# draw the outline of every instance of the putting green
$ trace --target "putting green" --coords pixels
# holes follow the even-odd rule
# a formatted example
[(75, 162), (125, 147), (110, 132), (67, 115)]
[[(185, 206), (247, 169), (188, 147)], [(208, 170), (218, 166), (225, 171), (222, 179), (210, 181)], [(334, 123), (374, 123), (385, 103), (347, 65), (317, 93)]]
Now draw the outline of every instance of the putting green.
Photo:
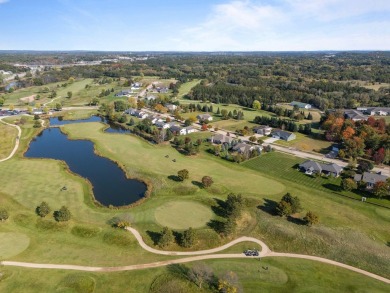
[(0, 235), (0, 260), (3, 260), (14, 256), (24, 251), (29, 246), (30, 240), (28, 236), (24, 234), (20, 233), (10, 232), (1, 232)]
[(168, 202), (159, 207), (155, 211), (155, 218), (158, 223), (163, 226), (167, 226), (174, 229), (186, 229), (190, 227), (197, 228), (205, 226), (208, 221), (214, 216), (210, 208), (204, 205), (197, 203), (189, 201), (171, 201), (173, 202)]

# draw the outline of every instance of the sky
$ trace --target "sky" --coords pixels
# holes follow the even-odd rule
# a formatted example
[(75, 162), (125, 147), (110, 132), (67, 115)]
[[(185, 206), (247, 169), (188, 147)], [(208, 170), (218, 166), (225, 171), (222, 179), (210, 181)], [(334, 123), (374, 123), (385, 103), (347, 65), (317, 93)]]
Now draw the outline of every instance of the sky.
[(390, 0), (195, 0), (13, 0), (0, 0), (0, 50), (88, 50), (111, 51), (304, 51), (327, 50), (390, 50)]

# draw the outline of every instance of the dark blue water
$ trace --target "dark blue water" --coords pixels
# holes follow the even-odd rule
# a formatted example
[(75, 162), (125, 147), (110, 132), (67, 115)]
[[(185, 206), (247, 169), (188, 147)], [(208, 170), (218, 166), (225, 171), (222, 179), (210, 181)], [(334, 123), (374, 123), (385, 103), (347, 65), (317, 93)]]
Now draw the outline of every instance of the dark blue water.
[(87, 179), (91, 182), (95, 199), (103, 205), (124, 206), (135, 202), (144, 197), (147, 187), (144, 183), (138, 180), (131, 179), (127, 179), (122, 169), (109, 159), (98, 156), (94, 153), (94, 147), (92, 141), (82, 140), (69, 140), (66, 135), (61, 132), (59, 128), (49, 128), (45, 130), (32, 141), (28, 150), (25, 154), (25, 157), (32, 158), (49, 158), (66, 161), (71, 171)]

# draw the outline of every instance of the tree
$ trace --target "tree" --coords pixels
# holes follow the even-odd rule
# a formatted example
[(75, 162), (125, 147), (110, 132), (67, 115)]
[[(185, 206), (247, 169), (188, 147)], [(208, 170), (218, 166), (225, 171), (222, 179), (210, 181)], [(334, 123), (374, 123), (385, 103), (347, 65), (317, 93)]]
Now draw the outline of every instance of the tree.
[(202, 179), (202, 183), (205, 188), (206, 188), (210, 187), (213, 183), (213, 179), (209, 176), (203, 176)]
[(358, 169), (359, 171), (363, 172), (367, 172), (373, 169), (374, 166), (370, 161), (362, 160), (359, 162)]
[(43, 201), (41, 204), (36, 207), (36, 211), (37, 215), (38, 215), (43, 218), (44, 217), (46, 217), (51, 211), (51, 210), (49, 206), (46, 202)]
[(254, 136), (250, 136), (252, 137), (249, 137), (249, 141), (254, 142), (258, 141), (256, 140), (258, 139)]
[(195, 242), (196, 235), (194, 230), (190, 227), (189, 229), (184, 231), (181, 238), (181, 242), (180, 240), (182, 246), (188, 248), (193, 246)]
[(121, 100), (116, 100), (118, 101), (114, 101), (114, 108), (116, 112), (122, 112), (126, 110), (127, 108), (127, 103), (125, 101)]
[(178, 171), (178, 176), (181, 181), (185, 181), (184, 180), (189, 178), (189, 171), (187, 169), (183, 169)]
[(60, 103), (56, 103), (55, 108), (55, 110), (60, 111), (62, 108), (62, 104)]
[(259, 101), (258, 100), (254, 100), (252, 106), (252, 108), (256, 110), (260, 110), (261, 109), (261, 105)]
[(211, 281), (213, 277), (213, 272), (212, 268), (203, 263), (198, 262), (194, 264), (190, 270), (188, 275), (190, 279), (191, 280), (200, 288), (202, 288), (203, 284)]
[(42, 125), (40, 121), (39, 120), (35, 120), (33, 127), (36, 128), (40, 128)]
[(190, 119), (186, 119), (184, 122), (184, 125), (187, 127), (191, 125), (192, 125), (192, 121)]
[(301, 210), (301, 206), (300, 201), (298, 197), (293, 197), (290, 193), (286, 193), (282, 198), (280, 202), (277, 204), (276, 209), (277, 214), (281, 216), (287, 216), (298, 212)]
[(69, 221), (71, 218), (71, 214), (69, 210), (66, 206), (62, 206), (60, 210), (56, 211), (55, 211), (53, 215), (56, 221), (61, 222)]
[(357, 183), (351, 178), (346, 178), (345, 180), (344, 178), (341, 184), (341, 186), (344, 190), (349, 191), (356, 189), (357, 189)]
[(389, 183), (387, 182), (379, 181), (375, 183), (373, 188), (373, 192), (376, 197), (382, 198), (388, 196), (389, 192)]
[(236, 195), (237, 194), (230, 193), (228, 196), (226, 202), (225, 200), (226, 208), (225, 206), (227, 216), (230, 217), (237, 218), (241, 216), (241, 213), (243, 208), (245, 204), (245, 200), (240, 193)]
[(171, 231), (168, 227), (164, 227), (161, 234), (160, 239), (159, 237), (158, 245), (163, 248), (171, 244), (174, 240), (174, 236), (172, 230)]
[(218, 280), (218, 288), (219, 292), (224, 293), (237, 293), (241, 291), (239, 286), (239, 282), (237, 274), (231, 271), (229, 272), (228, 272), (222, 277)]
[(229, 216), (226, 222), (224, 223), (223, 228), (223, 233), (226, 237), (227, 236), (234, 233), (236, 229), (237, 224), (235, 218), (233, 216)]
[(68, 99), (72, 98), (73, 93), (70, 91), (67, 92), (67, 97)]
[(307, 115), (307, 120), (313, 120), (313, 117), (311, 113), (309, 111), (308, 117)]
[(309, 211), (308, 211), (303, 219), (306, 223), (308, 226), (312, 226), (313, 224), (317, 224), (319, 222), (319, 218), (318, 215), (313, 212)]
[(0, 208), (0, 220), (3, 221), (7, 220), (9, 218), (9, 214), (7, 210), (3, 208)]

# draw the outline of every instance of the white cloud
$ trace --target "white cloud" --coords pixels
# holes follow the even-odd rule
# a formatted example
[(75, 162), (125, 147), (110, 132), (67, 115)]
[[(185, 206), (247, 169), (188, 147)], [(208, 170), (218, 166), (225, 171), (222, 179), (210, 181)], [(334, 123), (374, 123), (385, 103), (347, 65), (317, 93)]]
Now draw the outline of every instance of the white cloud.
[(199, 51), (230, 50), (316, 50), (333, 49), (338, 50), (377, 49), (386, 50), (390, 49), (390, 19), (377, 19), (368, 17), (375, 13), (383, 13), (390, 10), (390, 0), (377, 0), (371, 5), (362, 0), (282, 0), (266, 3), (262, 1), (248, 0), (236, 0), (223, 4), (215, 5), (210, 13), (204, 21), (193, 27), (182, 30), (175, 38), (170, 40), (177, 46), (169, 49)]
[(2, 4), (8, 2), (10, 0), (0, 0), (0, 4)]

